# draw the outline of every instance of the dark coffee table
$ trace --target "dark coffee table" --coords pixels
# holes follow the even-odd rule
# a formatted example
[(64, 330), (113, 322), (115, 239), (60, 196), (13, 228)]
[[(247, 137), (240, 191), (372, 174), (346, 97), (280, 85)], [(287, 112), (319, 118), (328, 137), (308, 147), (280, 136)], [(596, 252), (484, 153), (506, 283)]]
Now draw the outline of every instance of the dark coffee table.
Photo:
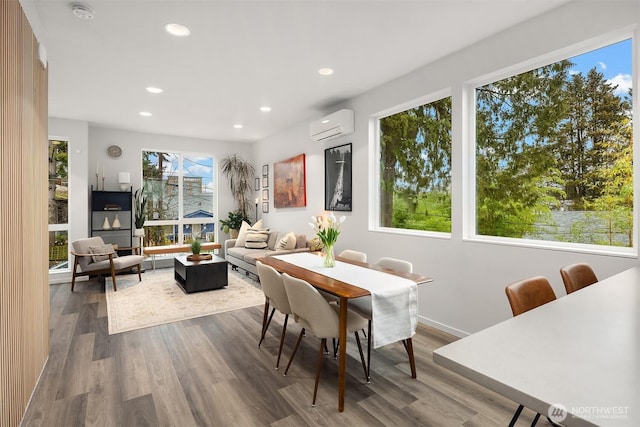
[(187, 256), (176, 256), (174, 262), (174, 276), (176, 281), (185, 292), (188, 293), (218, 289), (222, 288), (228, 284), (228, 272), (227, 261), (220, 257), (213, 255), (212, 259), (192, 262), (187, 260)]

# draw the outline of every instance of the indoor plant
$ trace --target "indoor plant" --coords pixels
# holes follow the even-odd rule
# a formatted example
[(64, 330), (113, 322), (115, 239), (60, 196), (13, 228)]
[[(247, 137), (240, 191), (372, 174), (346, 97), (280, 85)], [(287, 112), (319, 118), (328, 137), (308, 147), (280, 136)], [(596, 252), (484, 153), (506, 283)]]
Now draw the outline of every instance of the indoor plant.
[(199, 255), (201, 250), (201, 244), (199, 240), (198, 239), (194, 239), (190, 246), (193, 255)]
[(210, 254), (201, 254), (201, 243), (199, 239), (194, 239), (191, 244), (190, 246), (192, 253), (192, 255), (187, 256), (187, 260), (192, 261), (198, 261), (203, 260), (212, 259), (212, 255)]
[(229, 233), (231, 238), (237, 238), (237, 234), (241, 226), (243, 221), (249, 222), (248, 218), (239, 211), (235, 211), (233, 212), (229, 212), (227, 220), (223, 219), (220, 220), (221, 228), (225, 233)]
[(144, 194), (144, 188), (139, 188), (134, 193), (134, 220), (135, 230), (134, 235), (140, 237), (144, 235), (143, 227), (146, 220), (146, 215), (145, 211), (147, 200), (146, 196)]
[[(229, 187), (237, 206), (237, 209), (241, 214), (243, 218), (248, 218), (248, 211), (251, 205), (250, 200), (250, 195), (253, 190), (253, 185), (255, 173), (254, 167), (249, 163), (236, 154), (225, 157), (221, 160), (220, 167), (222, 174), (228, 178), (229, 182)], [(232, 226), (228, 228), (234, 229)]]

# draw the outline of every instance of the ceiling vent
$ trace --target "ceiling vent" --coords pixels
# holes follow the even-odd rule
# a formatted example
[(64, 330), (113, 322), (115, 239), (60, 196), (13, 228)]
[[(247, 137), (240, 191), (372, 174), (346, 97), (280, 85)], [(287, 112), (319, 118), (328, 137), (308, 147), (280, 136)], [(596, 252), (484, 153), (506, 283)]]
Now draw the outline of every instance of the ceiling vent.
[(354, 114), (353, 110), (343, 109), (310, 123), (310, 138), (317, 142), (321, 142), (333, 139), (343, 135), (349, 134), (354, 131)]

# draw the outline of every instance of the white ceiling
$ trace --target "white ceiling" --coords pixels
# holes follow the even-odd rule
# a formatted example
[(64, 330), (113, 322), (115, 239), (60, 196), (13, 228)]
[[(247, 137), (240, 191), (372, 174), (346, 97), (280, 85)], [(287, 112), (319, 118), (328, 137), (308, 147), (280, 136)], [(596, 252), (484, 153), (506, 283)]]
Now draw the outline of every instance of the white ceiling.
[[(144, 1), (78, 0), (96, 11), (93, 20), (80, 20), (71, 13), (71, 2), (56, 0), (21, 0), (23, 7), (38, 38), (46, 47), (49, 65), (49, 116), (81, 120), (93, 125), (153, 133), (246, 142), (259, 140), (291, 125), (321, 116), (324, 110), (451, 53), (558, 6), (569, 0), (508, 0), (318, 1), (312, 0), (280, 1), (262, 0)], [(164, 32), (163, 26), (171, 21), (190, 27), (191, 36), (178, 39)], [(164, 88), (164, 93), (154, 96), (144, 90), (148, 85)], [(332, 67), (336, 73), (327, 77), (316, 73), (320, 67)], [(258, 109), (263, 105), (272, 106), (272, 112), (264, 113)], [(139, 111), (150, 111), (154, 116), (146, 118), (139, 116)], [(232, 128), (237, 122), (244, 126), (239, 130)]]

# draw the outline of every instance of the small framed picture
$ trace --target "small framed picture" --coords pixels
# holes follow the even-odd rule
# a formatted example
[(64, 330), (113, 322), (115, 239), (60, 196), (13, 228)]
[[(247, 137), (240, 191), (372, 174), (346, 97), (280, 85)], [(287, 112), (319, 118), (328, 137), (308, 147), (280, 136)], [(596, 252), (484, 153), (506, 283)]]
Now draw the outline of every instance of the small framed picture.
[(269, 168), (268, 164), (266, 164), (262, 166), (262, 173), (263, 177), (268, 177), (269, 169)]
[(269, 202), (267, 201), (263, 201), (262, 206), (262, 212), (264, 213), (268, 213), (269, 211)]
[(260, 189), (260, 178), (255, 178), (255, 185), (254, 187), (255, 191), (259, 191)]
[(269, 178), (267, 177), (263, 177), (262, 180), (262, 187), (264, 188), (268, 188), (269, 184)]
[(262, 197), (263, 201), (268, 201), (269, 199), (269, 190), (267, 189), (263, 189), (262, 192)]

